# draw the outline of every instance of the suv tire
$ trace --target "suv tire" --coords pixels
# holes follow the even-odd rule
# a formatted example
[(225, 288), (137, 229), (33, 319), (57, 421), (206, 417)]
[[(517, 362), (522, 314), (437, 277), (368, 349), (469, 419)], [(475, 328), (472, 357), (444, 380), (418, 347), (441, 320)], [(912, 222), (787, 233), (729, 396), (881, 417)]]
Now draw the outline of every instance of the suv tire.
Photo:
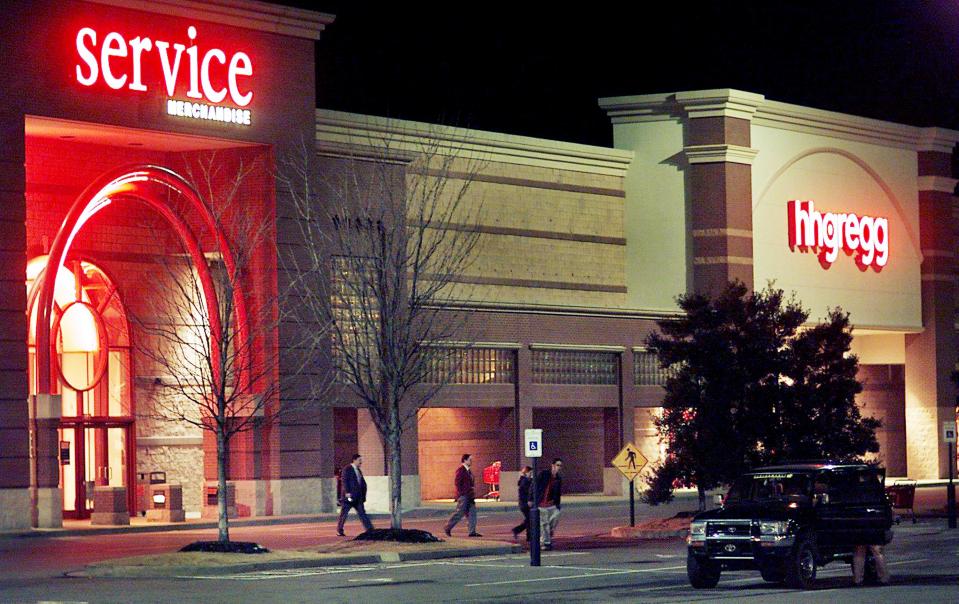
[(782, 583), (785, 579), (785, 571), (782, 565), (769, 563), (765, 563), (760, 568), (761, 575), (764, 581), (772, 583)]
[(809, 589), (814, 586), (817, 568), (815, 542), (809, 535), (801, 535), (785, 561), (785, 582), (788, 587), (795, 589)]
[(705, 559), (700, 559), (691, 553), (687, 554), (687, 573), (691, 586), (697, 589), (712, 588), (716, 587), (720, 578), (721, 572), (721, 567), (719, 563)]

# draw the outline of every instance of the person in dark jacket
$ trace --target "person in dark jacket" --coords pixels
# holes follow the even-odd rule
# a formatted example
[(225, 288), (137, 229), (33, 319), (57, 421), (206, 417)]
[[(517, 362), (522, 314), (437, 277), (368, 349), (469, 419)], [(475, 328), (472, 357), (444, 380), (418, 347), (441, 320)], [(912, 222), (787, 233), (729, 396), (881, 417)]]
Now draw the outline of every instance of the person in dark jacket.
[(365, 511), (364, 505), (367, 491), (367, 486), (360, 467), (362, 463), (362, 456), (358, 453), (353, 456), (351, 464), (347, 465), (341, 472), (342, 490), (341, 508), (337, 528), (337, 535), (345, 536), (343, 529), (348, 514), (351, 507), (355, 509), (366, 531), (371, 530), (373, 526)]
[(561, 507), (562, 483), (561, 470), (564, 462), (559, 458), (554, 458), (550, 468), (542, 472), (537, 476), (536, 489), (536, 496), (540, 512), (540, 541), (544, 550), (552, 550), (552, 538), (559, 519)]
[(449, 520), (444, 530), (446, 536), (451, 537), (451, 531), (464, 516), (468, 516), (469, 530), (468, 537), (479, 537), (483, 536), (476, 531), (477, 513), (475, 502), (475, 487), (474, 479), (471, 469), (471, 454), (463, 454), (461, 466), (457, 469), (454, 480), (455, 485), (457, 506), (456, 510)]
[(517, 539), (519, 534), (526, 530), (526, 534), (527, 542), (530, 538), (529, 533), (530, 498), (531, 476), (532, 468), (527, 465), (522, 468), (518, 481), (518, 500), (519, 508), (524, 517), (524, 521), (519, 524), (512, 529), (513, 539)]

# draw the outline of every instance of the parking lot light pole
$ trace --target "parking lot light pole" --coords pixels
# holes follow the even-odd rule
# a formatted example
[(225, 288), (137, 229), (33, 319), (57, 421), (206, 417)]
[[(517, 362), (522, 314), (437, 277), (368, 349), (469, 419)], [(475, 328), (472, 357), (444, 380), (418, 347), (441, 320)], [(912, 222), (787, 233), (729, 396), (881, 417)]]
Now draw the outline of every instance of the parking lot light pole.
[(538, 461), (538, 457), (533, 457), (533, 477), (531, 485), (531, 489), (533, 496), (532, 504), (530, 508), (530, 523), (528, 531), (530, 542), (530, 560), (531, 566), (540, 566), (540, 521), (539, 523), (540, 511), (538, 505), (537, 487)]
[(948, 445), (949, 463), (949, 480), (947, 488), (948, 527), (948, 528), (953, 529), (957, 528), (956, 500), (956, 496), (954, 480), (955, 464), (955, 443), (949, 441)]

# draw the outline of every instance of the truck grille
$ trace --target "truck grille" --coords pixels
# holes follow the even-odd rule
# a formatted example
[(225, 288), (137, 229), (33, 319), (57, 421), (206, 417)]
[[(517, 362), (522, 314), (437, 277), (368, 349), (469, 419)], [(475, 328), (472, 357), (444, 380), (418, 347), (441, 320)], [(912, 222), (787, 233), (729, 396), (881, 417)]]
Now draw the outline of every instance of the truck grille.
[(720, 559), (750, 559), (754, 557), (752, 536), (753, 530), (752, 522), (748, 520), (724, 520), (722, 521), (711, 521), (707, 523), (706, 532), (706, 548), (710, 557)]
[(718, 538), (716, 539), (729, 538), (748, 538), (752, 536), (752, 523), (748, 520), (724, 520), (720, 521), (708, 521), (707, 526), (706, 535), (707, 539)]

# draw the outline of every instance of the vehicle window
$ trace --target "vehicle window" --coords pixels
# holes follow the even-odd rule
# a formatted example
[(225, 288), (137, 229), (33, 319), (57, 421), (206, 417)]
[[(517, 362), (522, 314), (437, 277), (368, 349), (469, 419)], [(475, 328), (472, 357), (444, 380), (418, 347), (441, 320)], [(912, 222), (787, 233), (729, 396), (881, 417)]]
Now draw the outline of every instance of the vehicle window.
[(745, 501), (785, 500), (792, 495), (798, 495), (809, 496), (810, 486), (810, 479), (808, 475), (792, 472), (771, 472), (740, 477), (732, 486), (727, 496), (727, 503)]
[(837, 469), (825, 474), (825, 476), (830, 503), (850, 503), (853, 498), (853, 481), (855, 477), (851, 471), (846, 469)]
[(862, 504), (879, 504), (884, 500), (884, 490), (879, 472), (871, 467), (862, 469), (837, 469), (828, 474), (828, 492), (831, 503)]
[(881, 479), (877, 471), (871, 468), (856, 471), (855, 476), (853, 492), (853, 498), (857, 503), (872, 504), (881, 503), (884, 498), (884, 491)]

